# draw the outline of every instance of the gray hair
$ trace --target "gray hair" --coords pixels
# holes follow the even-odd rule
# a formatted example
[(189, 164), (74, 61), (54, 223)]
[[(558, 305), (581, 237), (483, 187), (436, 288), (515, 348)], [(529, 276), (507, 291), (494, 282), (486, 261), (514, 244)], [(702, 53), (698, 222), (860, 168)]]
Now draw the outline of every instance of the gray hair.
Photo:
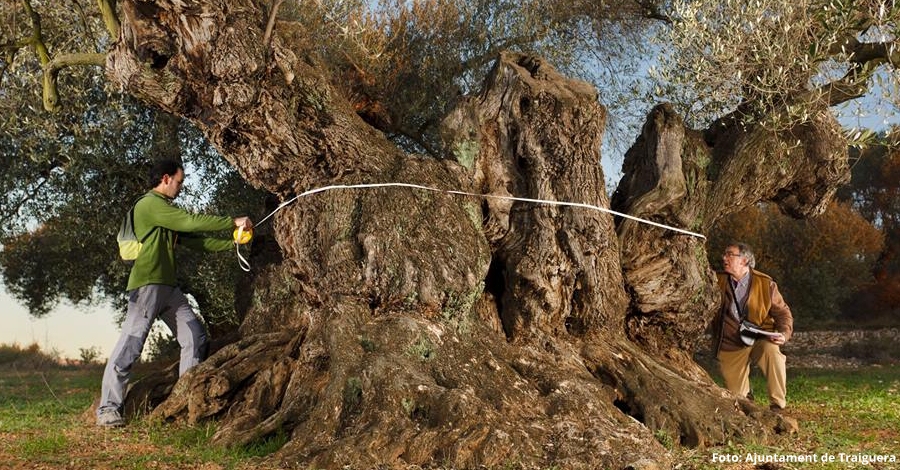
[(735, 242), (728, 245), (732, 246), (738, 249), (740, 255), (748, 260), (748, 265), (751, 269), (755, 268), (755, 256), (752, 249), (748, 244), (740, 242)]

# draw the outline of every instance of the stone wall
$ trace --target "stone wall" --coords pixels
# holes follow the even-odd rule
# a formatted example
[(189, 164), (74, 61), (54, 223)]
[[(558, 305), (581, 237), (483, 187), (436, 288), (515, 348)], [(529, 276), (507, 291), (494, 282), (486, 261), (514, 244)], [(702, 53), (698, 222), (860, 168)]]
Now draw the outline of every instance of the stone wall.
[(900, 361), (900, 328), (889, 329), (838, 331), (807, 331), (795, 332), (792, 339), (783, 347), (783, 351), (788, 357), (788, 367), (806, 367), (815, 368), (838, 367), (856, 367), (872, 364), (895, 363)]
[[(782, 349), (788, 359), (788, 368), (852, 368), (875, 364), (883, 364), (900, 363), (900, 327), (874, 330), (820, 331), (803, 331), (795, 332), (792, 338)], [(714, 362), (709, 346), (712, 339), (703, 342), (702, 347), (696, 354), (697, 362), (708, 367)]]

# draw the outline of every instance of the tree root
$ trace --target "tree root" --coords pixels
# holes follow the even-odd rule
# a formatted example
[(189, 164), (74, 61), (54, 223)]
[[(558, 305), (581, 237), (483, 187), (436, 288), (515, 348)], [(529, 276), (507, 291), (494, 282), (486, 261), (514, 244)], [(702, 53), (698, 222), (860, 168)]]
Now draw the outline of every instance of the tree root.
[[(276, 385), (278, 381), (271, 371), (284, 360), (278, 358), (289, 357), (304, 336), (303, 332), (286, 332), (281, 332), (248, 337), (225, 347), (207, 360), (189, 371), (177, 382), (169, 398), (155, 409), (151, 415), (152, 418), (167, 419), (182, 415), (191, 424), (218, 414), (227, 407), (234, 393), (248, 393), (251, 397), (262, 398), (265, 394), (259, 387)], [(256, 385), (248, 387), (247, 382)]]
[(776, 414), (761, 410), (749, 401), (737, 398), (715, 384), (707, 375), (698, 373), (698, 368), (683, 374), (663, 364), (628, 341), (620, 341), (605, 347), (596, 342), (587, 344), (582, 352), (589, 368), (596, 377), (616, 390), (615, 404), (622, 411), (647, 426), (660, 438), (681, 446), (701, 447), (726, 443), (733, 437), (757, 442), (767, 442), (782, 427)]

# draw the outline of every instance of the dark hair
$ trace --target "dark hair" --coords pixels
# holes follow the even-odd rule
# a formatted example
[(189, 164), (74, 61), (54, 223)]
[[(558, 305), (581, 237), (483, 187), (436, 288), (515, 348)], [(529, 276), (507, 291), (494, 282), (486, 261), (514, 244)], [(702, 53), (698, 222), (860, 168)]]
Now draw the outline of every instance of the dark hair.
[(155, 187), (161, 182), (164, 175), (174, 176), (179, 170), (184, 171), (184, 167), (179, 161), (167, 159), (168, 160), (159, 160), (154, 162), (148, 173), (148, 182), (151, 187)]

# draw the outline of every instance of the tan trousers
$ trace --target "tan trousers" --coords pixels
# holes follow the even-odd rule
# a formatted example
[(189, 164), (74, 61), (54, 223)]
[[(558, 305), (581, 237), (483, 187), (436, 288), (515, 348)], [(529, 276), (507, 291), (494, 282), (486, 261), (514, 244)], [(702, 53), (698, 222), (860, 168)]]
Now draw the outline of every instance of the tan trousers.
[(718, 357), (720, 370), (723, 376), (726, 388), (740, 397), (746, 397), (750, 390), (749, 374), (751, 362), (755, 362), (760, 368), (767, 381), (767, 388), (770, 404), (784, 408), (786, 404), (786, 357), (781, 352), (779, 346), (765, 339), (761, 339), (756, 341), (752, 347), (748, 347), (735, 351), (720, 351)]

